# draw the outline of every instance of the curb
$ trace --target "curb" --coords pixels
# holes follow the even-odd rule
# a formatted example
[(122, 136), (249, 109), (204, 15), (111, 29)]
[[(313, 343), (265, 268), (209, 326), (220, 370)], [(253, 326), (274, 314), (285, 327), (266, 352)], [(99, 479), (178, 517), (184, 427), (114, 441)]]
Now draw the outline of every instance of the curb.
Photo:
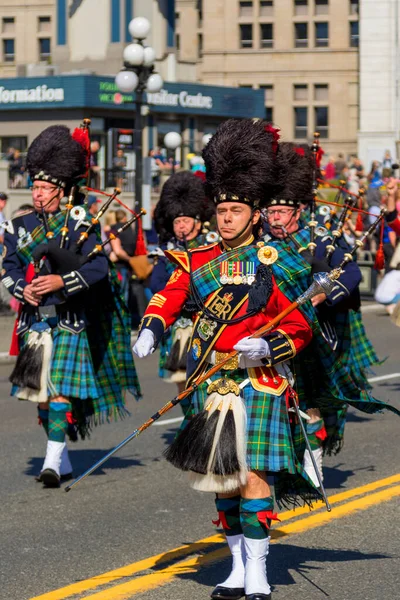
[(16, 358), (15, 356), (10, 356), (8, 352), (0, 352), (0, 365), (3, 364), (11, 364), (15, 362)]

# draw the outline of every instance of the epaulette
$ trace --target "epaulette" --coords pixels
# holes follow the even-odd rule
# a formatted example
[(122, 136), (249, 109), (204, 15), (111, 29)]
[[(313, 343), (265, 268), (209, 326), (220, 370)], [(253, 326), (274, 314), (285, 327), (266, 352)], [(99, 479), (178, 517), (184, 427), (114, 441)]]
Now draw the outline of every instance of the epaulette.
[(168, 260), (182, 268), (188, 273), (190, 272), (190, 268), (188, 256), (187, 252), (183, 251), (175, 250), (165, 250), (164, 253)]
[(206, 245), (202, 245), (196, 248), (191, 249), (190, 252), (193, 253), (197, 252), (202, 251), (208, 250), (218, 245), (219, 243), (220, 242), (216, 242), (211, 244)]
[(10, 234), (12, 235), (14, 234), (16, 229), (18, 229), (18, 225), (23, 225), (23, 217), (34, 212), (33, 208), (32, 210), (27, 210), (22, 212), (16, 216), (10, 219), (3, 222), (2, 224), (2, 228)]

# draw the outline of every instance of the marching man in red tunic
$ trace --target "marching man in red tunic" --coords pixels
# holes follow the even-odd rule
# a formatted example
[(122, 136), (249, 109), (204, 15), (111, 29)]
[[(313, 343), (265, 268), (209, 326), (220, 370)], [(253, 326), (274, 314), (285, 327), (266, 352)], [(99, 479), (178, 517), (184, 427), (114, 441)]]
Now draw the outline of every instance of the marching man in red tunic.
[(247, 600), (270, 600), (271, 592), (266, 573), (266, 559), (269, 547), (269, 529), (272, 520), (277, 518), (273, 511), (273, 500), (266, 474), (275, 476), (275, 496), (279, 506), (320, 497), (302, 467), (304, 445), (295, 422), (289, 417), (288, 406), (291, 395), (288, 361), (308, 344), (312, 336), (310, 326), (300, 310), (296, 309), (281, 320), (277, 328), (261, 338), (249, 338), (252, 334), (289, 306), (290, 302), (277, 286), (270, 267), (278, 257), (275, 249), (255, 240), (260, 227), (260, 210), (271, 197), (275, 185), (277, 143), (276, 132), (259, 121), (247, 120), (230, 120), (221, 125), (204, 150), (207, 173), (207, 194), (215, 201), (217, 224), (222, 242), (185, 252), (173, 251), (164, 253), (177, 266), (165, 288), (153, 297), (142, 320), (140, 335), (133, 350), (138, 357), (146, 357), (154, 351), (163, 334), (178, 318), (184, 306), (193, 312), (194, 329), (189, 348), (187, 375), (189, 384), (234, 349), (240, 354), (197, 388), (179, 434), (167, 453), (167, 459), (178, 468), (189, 472), (194, 489), (217, 492), (216, 506), (233, 558), (232, 570), (228, 578), (213, 590), (211, 597), (231, 600), (245, 596)]

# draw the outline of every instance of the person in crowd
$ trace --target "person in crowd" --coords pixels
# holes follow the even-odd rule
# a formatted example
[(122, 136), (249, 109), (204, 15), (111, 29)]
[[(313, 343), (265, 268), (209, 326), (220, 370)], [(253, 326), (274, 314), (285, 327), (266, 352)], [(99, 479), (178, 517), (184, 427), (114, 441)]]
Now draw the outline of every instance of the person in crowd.
[(382, 179), (386, 179), (392, 176), (393, 172), (393, 168), (392, 167), (393, 161), (392, 159), (390, 150), (386, 150), (382, 162)]
[(114, 185), (122, 190), (124, 185), (126, 173), (125, 172), (127, 164), (126, 157), (123, 149), (119, 148), (117, 151), (116, 155), (113, 160)]
[(23, 180), (25, 169), (22, 156), (20, 150), (15, 150), (12, 160), (9, 162), (10, 184), (10, 188), (19, 188), (23, 187)]
[(101, 202), (95, 195), (90, 194), (87, 198), (87, 206), (89, 214), (94, 218), (96, 217), (99, 211), (100, 206)]
[[(117, 269), (125, 302), (129, 309), (133, 328), (137, 327), (146, 309), (148, 303), (145, 291), (145, 281), (140, 280), (136, 275), (132, 266), (132, 259), (135, 255), (137, 246), (137, 239), (138, 227), (131, 226), (126, 229), (115, 238), (111, 240), (111, 247), (113, 254), (116, 258), (115, 265)], [(117, 229), (128, 220), (126, 212), (122, 208), (115, 211), (116, 223), (109, 228), (112, 233), (116, 233)]]
[(336, 175), (336, 171), (335, 160), (334, 156), (330, 156), (329, 159), (328, 163), (325, 165), (324, 170), (324, 176), (327, 181), (335, 179)]
[(344, 153), (339, 153), (337, 158), (335, 162), (335, 169), (336, 175), (338, 178), (342, 178), (342, 173), (346, 166), (347, 168), (347, 163), (344, 157)]
[(101, 168), (99, 162), (98, 154), (100, 150), (100, 144), (96, 139), (90, 143), (90, 179), (91, 187), (98, 189), (100, 188), (101, 180)]

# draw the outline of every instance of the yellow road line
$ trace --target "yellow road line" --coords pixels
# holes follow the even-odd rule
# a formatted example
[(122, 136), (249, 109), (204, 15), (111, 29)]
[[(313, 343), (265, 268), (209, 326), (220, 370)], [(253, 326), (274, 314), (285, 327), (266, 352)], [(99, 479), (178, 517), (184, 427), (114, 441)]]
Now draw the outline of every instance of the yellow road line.
[[(125, 566), (64, 587), (33, 598), (30, 600), (62, 600), (92, 589), (111, 583), (120, 578), (132, 576), (135, 574), (171, 561), (194, 553), (205, 549), (210, 545), (224, 542), (226, 538), (221, 534), (217, 534), (200, 540), (192, 544), (176, 548)], [(393, 476), (336, 494), (329, 498), (331, 504), (335, 504), (354, 497), (371, 492), (377, 489), (391, 485), (400, 482), (400, 473)], [(286, 511), (279, 515), (281, 522), (306, 514), (310, 513), (309, 507), (302, 507), (295, 510)], [(315, 504), (315, 510), (319, 510), (324, 507), (324, 502), (319, 502)]]
[[(221, 559), (229, 555), (229, 549), (225, 547), (200, 557), (196, 557), (168, 567), (156, 573), (147, 575), (94, 594), (86, 597), (85, 600), (126, 600), (136, 593), (142, 593), (165, 584), (175, 577), (197, 572), (201, 566), (206, 565)], [(348, 515), (356, 511), (360, 511), (400, 495), (400, 486), (395, 486), (348, 503), (338, 507), (334, 512), (322, 512), (289, 524), (273, 532), (274, 542), (283, 537), (303, 532), (320, 526), (334, 520)]]

